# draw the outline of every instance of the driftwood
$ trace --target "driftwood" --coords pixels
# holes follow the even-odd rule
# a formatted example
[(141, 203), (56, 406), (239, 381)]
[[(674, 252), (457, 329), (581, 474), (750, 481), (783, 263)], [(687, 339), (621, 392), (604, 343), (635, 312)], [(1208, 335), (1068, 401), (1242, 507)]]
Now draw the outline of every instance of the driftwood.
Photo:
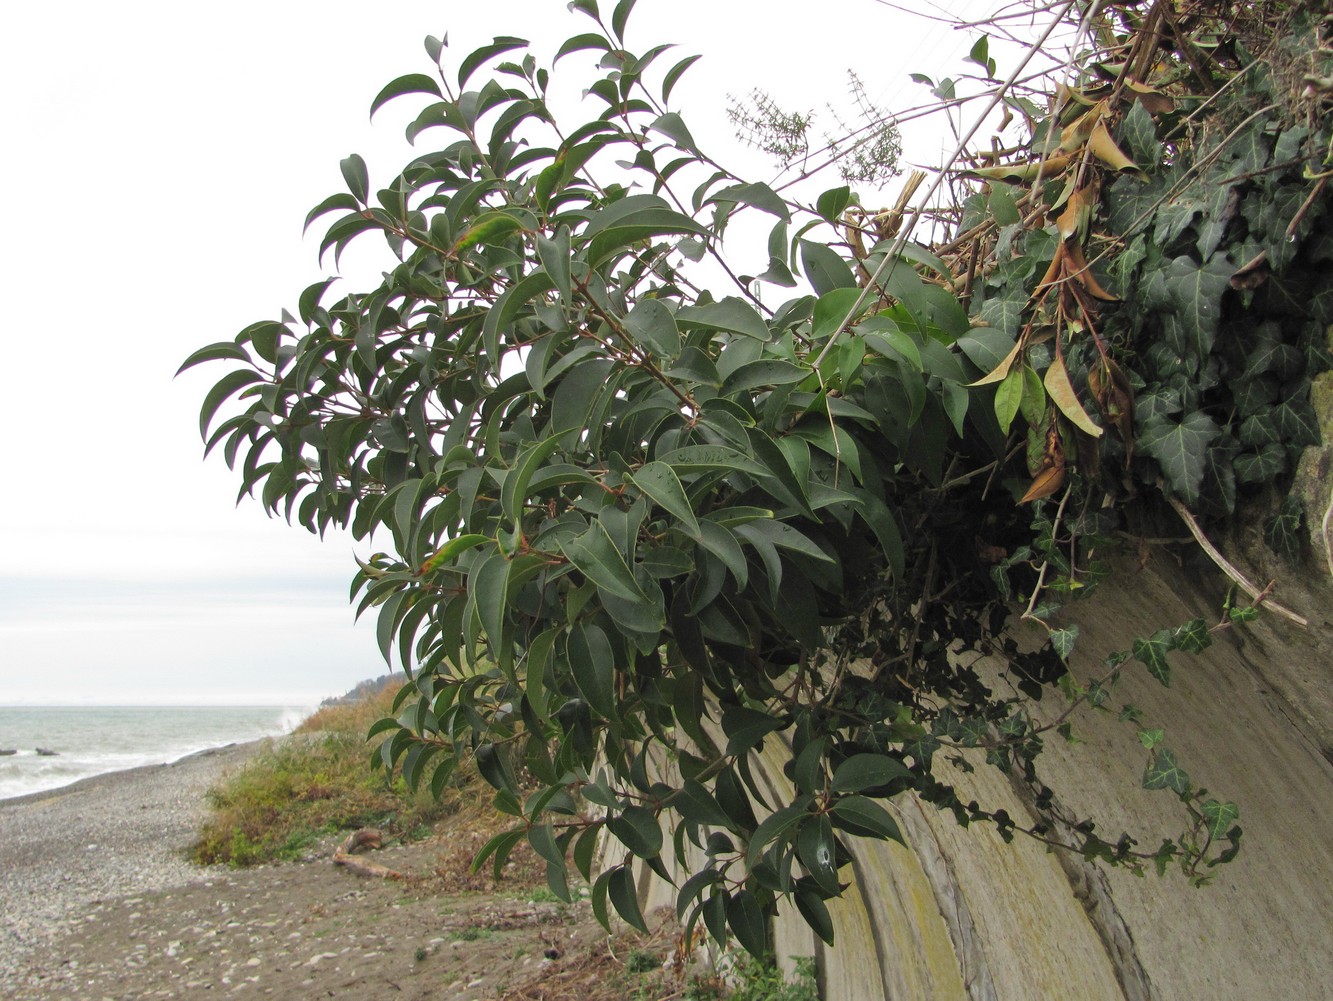
[(378, 849), (382, 847), (382, 835), (378, 829), (362, 829), (351, 834), (333, 854), (334, 865), (340, 865), (361, 876), (389, 879), (403, 879), (402, 874), (385, 866), (356, 857), (353, 853), (362, 848)]

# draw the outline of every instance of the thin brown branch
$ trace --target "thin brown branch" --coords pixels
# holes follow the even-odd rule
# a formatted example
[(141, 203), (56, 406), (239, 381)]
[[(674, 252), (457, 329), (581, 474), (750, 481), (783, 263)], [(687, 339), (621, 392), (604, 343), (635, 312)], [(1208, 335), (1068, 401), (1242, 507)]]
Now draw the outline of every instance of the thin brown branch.
[(1195, 540), (1209, 557), (1223, 572), (1255, 601), (1256, 607), (1261, 605), (1307, 629), (1310, 623), (1303, 617), (1268, 598), (1268, 589), (1260, 589), (1223, 556), (1204, 534), (1195, 517), (1179, 499), (1172, 497), (1168, 501), (1186, 524)]

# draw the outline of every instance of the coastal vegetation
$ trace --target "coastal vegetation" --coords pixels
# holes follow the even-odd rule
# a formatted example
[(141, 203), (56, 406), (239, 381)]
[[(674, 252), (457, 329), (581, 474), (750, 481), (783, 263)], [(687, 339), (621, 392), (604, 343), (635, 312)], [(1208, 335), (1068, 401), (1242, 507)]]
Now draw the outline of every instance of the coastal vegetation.
[[(371, 731), (386, 774), (448, 800), (464, 769), (475, 767), (512, 823), (479, 853), (498, 867), (522, 844), (544, 859), (550, 892), (566, 900), (582, 876), (598, 917), (645, 927), (635, 887), (643, 867), (679, 880), (679, 917), (760, 956), (772, 951), (771, 917), (789, 904), (830, 944), (857, 839), (904, 840), (891, 808), (907, 796), (1010, 841), (1020, 835), (1082, 860), (1205, 883), (1241, 849), (1240, 805), (1194, 781), (1164, 725), (1124, 698), (1119, 682), (1131, 670), (1169, 686), (1180, 660), (1269, 611), (1299, 620), (1222, 559), (1207, 533), (1250, 518), (1276, 558), (1323, 561), (1308, 529), (1331, 519), (1325, 483), (1305, 494), (1291, 488), (1306, 451), (1321, 440), (1311, 387), (1332, 362), (1327, 180), (1333, 175), (1333, 57), (1322, 12), (1310, 4), (1179, 5), (1059, 5), (1050, 24), (1076, 33), (1073, 50), (1048, 74), (1027, 72), (1046, 35), (1010, 65), (979, 36), (967, 81), (917, 75), (939, 115), (972, 101), (991, 142), (963, 132), (949, 169), (881, 212), (844, 183), (806, 194), (810, 173), (769, 184), (732, 172), (700, 147), (670, 95), (693, 58), (657, 66), (669, 48), (627, 42), (633, 0), (604, 15), (593, 0), (573, 2), (585, 22), (558, 50), (561, 75), (581, 64), (586, 120), (556, 121), (555, 75), (510, 35), (455, 59), (442, 39), (426, 39), (432, 69), (392, 80), (371, 105), (420, 100), (409, 163), (375, 185), (359, 155), (341, 163), (347, 187), (313, 208), (307, 223), (334, 214), (321, 246), (335, 257), (367, 232), (386, 240), (391, 259), (378, 286), (330, 298), (331, 280), (302, 291), (295, 314), (259, 322), (186, 360), (230, 365), (204, 402), (200, 428), (270, 511), (317, 531), (339, 524), (389, 550), (367, 554), (353, 580), (360, 612), (375, 612), (384, 656), (401, 661), (405, 684)], [(1084, 664), (1077, 602), (1116, 569), (1108, 553), (1168, 536), (1187, 532), (1233, 581), (1208, 620), (1129, 622), (1110, 656)], [(1178, 805), (1178, 827), (1161, 839), (1068, 812), (1041, 773), (1047, 742), (1076, 741), (1079, 712), (1118, 718), (1141, 785)], [(1024, 815), (959, 794), (958, 774), (995, 768), (1028, 797)], [(770, 235), (758, 248), (731, 243), (737, 218), (762, 219)], [(779, 755), (784, 789), (755, 779), (759, 753)]]
[(437, 798), (408, 788), (400, 776), (392, 777), (368, 767), (366, 754), (377, 749), (378, 740), (367, 742), (366, 733), (375, 720), (383, 716), (392, 702), (394, 691), (383, 689), (361, 700), (325, 706), (303, 721), (292, 735), (269, 741), (239, 768), (231, 772), (208, 792), (209, 813), (192, 852), (195, 861), (204, 864), (226, 864), (237, 867), (306, 857), (321, 842), (360, 827), (378, 827), (390, 838), (405, 840), (424, 835), (437, 820), (458, 810), (469, 785), (478, 784), (461, 774), (451, 790)]

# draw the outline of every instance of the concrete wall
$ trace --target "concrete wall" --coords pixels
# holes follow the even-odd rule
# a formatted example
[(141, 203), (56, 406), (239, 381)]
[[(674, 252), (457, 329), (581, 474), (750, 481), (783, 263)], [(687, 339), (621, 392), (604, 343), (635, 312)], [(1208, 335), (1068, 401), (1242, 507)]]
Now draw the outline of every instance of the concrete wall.
[[(778, 955), (815, 955), (825, 999), (944, 999), (1162, 1001), (1333, 998), (1333, 624), (1333, 589), (1314, 575), (1280, 585), (1275, 597), (1311, 620), (1306, 630), (1268, 616), (1258, 624), (1217, 634), (1214, 645), (1198, 656), (1173, 655), (1173, 685), (1165, 689), (1139, 668), (1127, 668), (1118, 696), (1142, 708), (1147, 725), (1159, 726), (1195, 782), (1240, 805), (1243, 853), (1203, 889), (1192, 889), (1178, 872), (1143, 878), (1085, 863), (1021, 837), (1007, 846), (987, 827), (963, 829), (928, 805), (906, 798), (895, 807), (909, 845), (861, 843), (854, 846), (856, 886), (833, 909), (837, 946), (823, 947), (794, 913), (777, 922)], [(1171, 793), (1139, 788), (1146, 757), (1131, 727), (1107, 713), (1075, 716), (1076, 745), (1053, 738), (1039, 761), (1041, 775), (1074, 814), (1095, 817), (1108, 838), (1128, 828), (1148, 847), (1180, 832), (1179, 803)], [(1227, 583), (1209, 562), (1183, 568), (1162, 554), (1142, 568), (1130, 561), (1070, 616), (1082, 627), (1073, 670), (1094, 675), (1106, 653), (1141, 635), (1200, 616), (1216, 622)], [(954, 776), (964, 797), (1027, 816), (1027, 793), (990, 768)], [(771, 738), (755, 770), (780, 798), (790, 791), (780, 769), (783, 751)], [(673, 889), (647, 877), (642, 884), (647, 907), (673, 903)], [(1251, 553), (1254, 576), (1283, 568), (1254, 566), (1265, 557), (1235, 540)], [(1058, 713), (1054, 695), (1043, 708)]]

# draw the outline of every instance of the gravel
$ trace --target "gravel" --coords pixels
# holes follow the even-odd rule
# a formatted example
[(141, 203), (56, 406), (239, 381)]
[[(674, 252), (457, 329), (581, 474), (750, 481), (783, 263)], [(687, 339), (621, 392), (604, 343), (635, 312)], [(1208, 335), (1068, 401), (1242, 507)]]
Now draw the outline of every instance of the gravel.
[(150, 766), (92, 777), (63, 788), (0, 801), (0, 997), (10, 996), (7, 983), (25, 956), (47, 947), (94, 905), (113, 898), (182, 886), (199, 880), (204, 871), (184, 858), (205, 811), (205, 792), (228, 768), (241, 764), (263, 741), (206, 750), (166, 765)]

